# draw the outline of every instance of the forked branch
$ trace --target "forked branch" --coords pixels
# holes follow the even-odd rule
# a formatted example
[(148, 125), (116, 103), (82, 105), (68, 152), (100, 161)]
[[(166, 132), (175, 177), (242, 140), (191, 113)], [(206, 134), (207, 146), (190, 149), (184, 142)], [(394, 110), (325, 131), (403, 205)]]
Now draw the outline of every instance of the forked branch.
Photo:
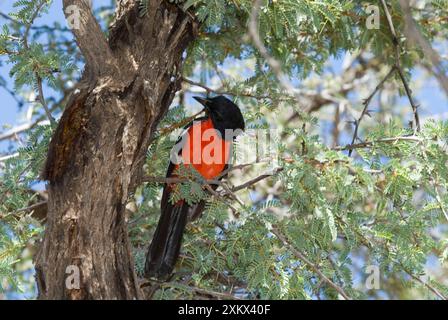
[(111, 50), (103, 33), (99, 25), (92, 12), (90, 1), (84, 0), (63, 0), (63, 8), (66, 18), (72, 27), (72, 31), (75, 37), (77, 43), (86, 61), (86, 63), (92, 75), (100, 75), (109, 70), (108, 66), (112, 64), (114, 59)]

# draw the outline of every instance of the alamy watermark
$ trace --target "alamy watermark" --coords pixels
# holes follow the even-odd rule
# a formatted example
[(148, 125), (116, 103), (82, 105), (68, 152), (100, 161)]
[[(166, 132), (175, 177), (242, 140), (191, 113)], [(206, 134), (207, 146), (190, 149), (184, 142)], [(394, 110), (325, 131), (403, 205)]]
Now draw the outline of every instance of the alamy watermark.
[(365, 281), (365, 285), (366, 289), (370, 290), (374, 289), (375, 290), (379, 290), (380, 288), (380, 271), (379, 266), (375, 265), (368, 265), (366, 268), (365, 273), (368, 274), (368, 275)]
[(373, 29), (380, 29), (380, 10), (378, 6), (374, 5), (370, 5), (366, 8), (366, 12), (370, 15), (367, 17), (366, 24), (366, 28), (370, 30)]
[[(65, 8), (64, 12), (66, 17), (68, 27), (71, 29), (80, 29), (81, 25), (81, 17), (82, 9), (77, 5), (70, 5)], [(91, 10), (92, 6), (92, 0), (85, 0), (83, 1), (87, 3), (86, 4)]]
[(79, 266), (75, 265), (68, 265), (65, 272), (66, 274), (65, 285), (68, 290), (79, 290), (80, 288), (80, 270)]
[[(203, 130), (200, 125), (196, 124), (191, 127), (188, 133), (184, 133), (172, 149), (170, 155), (170, 159), (172, 163), (178, 165), (180, 164), (197, 166), (200, 165), (223, 165), (230, 164), (235, 165), (239, 164), (260, 163), (264, 163), (268, 169), (274, 169), (278, 168), (280, 135), (278, 129), (248, 129), (244, 132), (241, 130), (232, 130), (226, 129), (224, 136), (217, 130), (213, 128)], [(176, 135), (172, 135), (172, 139), (176, 139)]]

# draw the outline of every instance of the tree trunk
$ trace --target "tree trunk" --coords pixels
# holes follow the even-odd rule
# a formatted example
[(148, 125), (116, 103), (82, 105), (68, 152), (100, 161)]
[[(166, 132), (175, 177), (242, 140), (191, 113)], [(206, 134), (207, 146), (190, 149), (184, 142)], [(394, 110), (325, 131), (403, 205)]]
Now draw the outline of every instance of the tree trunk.
[(85, 0), (64, 0), (64, 9), (74, 4), (81, 9), (81, 27), (73, 30), (77, 42), (86, 60), (86, 68), (81, 82), (67, 105), (51, 142), (45, 167), (42, 176), (49, 181), (47, 188), (49, 195), (47, 224), (44, 238), (36, 258), (36, 275), (40, 299), (138, 299), (142, 297), (135, 273), (127, 231), (125, 209), (129, 193), (138, 185), (150, 139), (159, 121), (163, 117), (180, 85), (180, 73), (183, 52), (196, 35), (197, 23), (191, 14), (183, 12), (179, 7), (160, 0), (149, 0), (148, 12), (140, 17), (138, 0), (117, 0), (116, 16), (110, 30), (108, 42), (104, 37)]

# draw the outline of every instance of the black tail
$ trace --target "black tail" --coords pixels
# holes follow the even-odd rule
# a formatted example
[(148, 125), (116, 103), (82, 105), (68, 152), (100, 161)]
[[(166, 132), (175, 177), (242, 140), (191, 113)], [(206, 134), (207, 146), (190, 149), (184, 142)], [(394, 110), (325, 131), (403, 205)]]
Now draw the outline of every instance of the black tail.
[(190, 208), (186, 202), (174, 205), (168, 202), (162, 210), (160, 219), (146, 257), (145, 270), (145, 277), (154, 277), (163, 280), (167, 279), (171, 273), (176, 263), (180, 250), (184, 230), (188, 220), (188, 212)]

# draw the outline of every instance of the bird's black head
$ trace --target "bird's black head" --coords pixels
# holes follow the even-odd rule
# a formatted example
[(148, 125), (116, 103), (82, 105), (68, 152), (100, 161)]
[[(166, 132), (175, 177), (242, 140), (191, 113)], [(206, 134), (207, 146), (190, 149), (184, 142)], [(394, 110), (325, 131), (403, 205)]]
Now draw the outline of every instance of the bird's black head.
[(225, 137), (225, 139), (229, 139), (229, 136), (226, 137), (226, 130), (232, 130), (237, 134), (234, 134), (232, 138), (235, 138), (236, 135), (245, 129), (245, 124), (243, 116), (238, 106), (230, 100), (223, 96), (218, 96), (211, 98), (193, 97), (205, 107), (206, 111), (211, 119), (215, 128), (220, 132), (222, 137)]

